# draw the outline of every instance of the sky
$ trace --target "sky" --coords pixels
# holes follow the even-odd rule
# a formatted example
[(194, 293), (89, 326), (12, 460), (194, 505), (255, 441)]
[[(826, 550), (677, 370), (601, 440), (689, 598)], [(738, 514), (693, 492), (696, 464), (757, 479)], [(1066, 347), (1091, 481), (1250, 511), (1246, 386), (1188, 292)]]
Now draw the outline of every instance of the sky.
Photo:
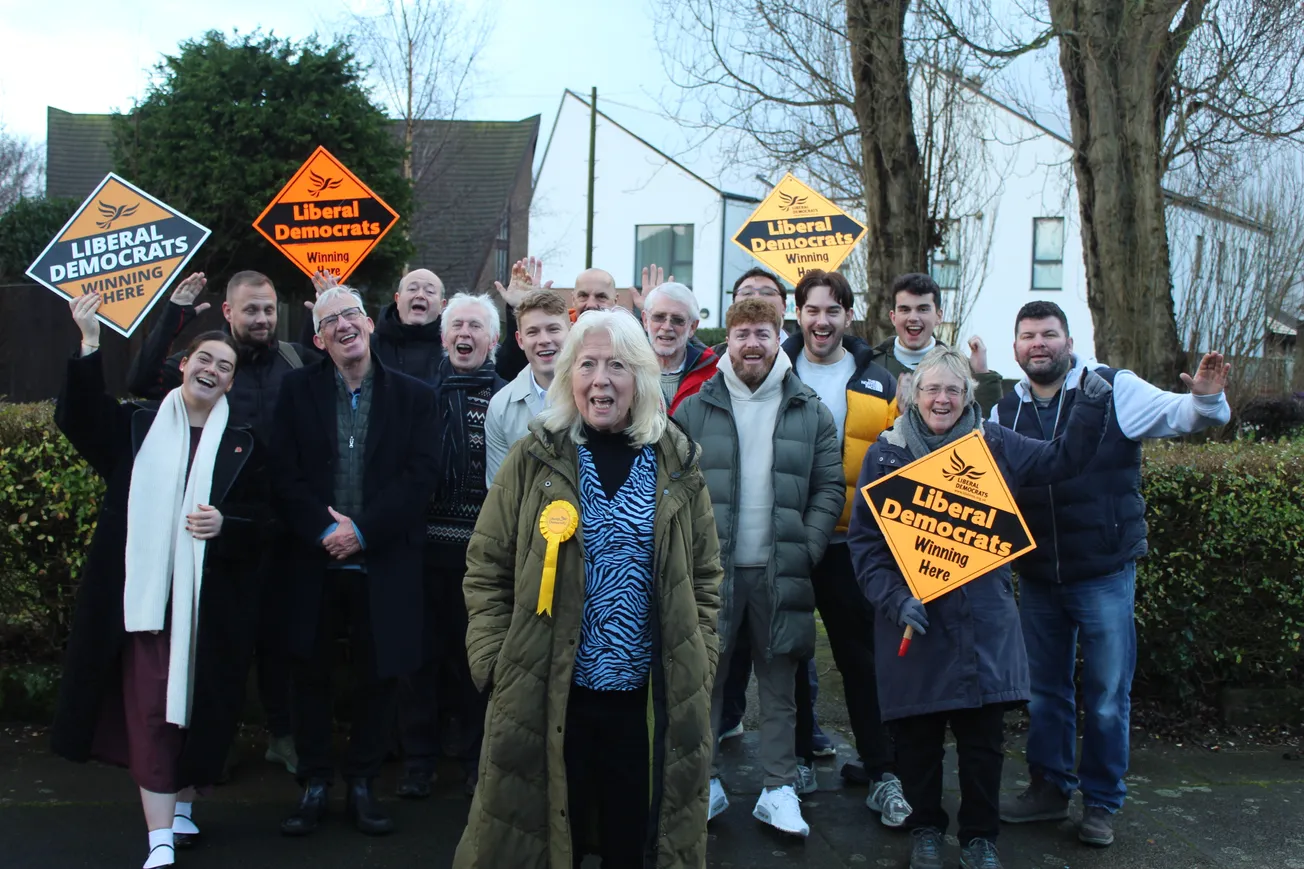
[[(198, 37), (210, 29), (247, 32), (259, 29), (298, 40), (315, 32), (324, 36), (343, 32), (350, 9), (365, 8), (366, 0), (230, 0), (181, 3), (153, 0), (0, 0), (0, 45), (6, 46), (0, 72), (0, 120), (10, 133), (44, 142), (47, 105), (82, 114), (126, 110), (146, 91), (152, 67), (183, 40)], [(480, 81), (464, 118), (516, 120), (540, 113), (545, 137), (565, 87), (585, 94), (597, 85), (600, 105), (619, 121), (652, 138), (658, 130), (666, 136), (662, 146), (675, 152), (681, 145), (660, 113), (663, 98), (674, 94), (654, 39), (653, 0), (494, 0), (490, 5), (494, 30), (480, 65)], [(482, 0), (460, 0), (474, 11)]]

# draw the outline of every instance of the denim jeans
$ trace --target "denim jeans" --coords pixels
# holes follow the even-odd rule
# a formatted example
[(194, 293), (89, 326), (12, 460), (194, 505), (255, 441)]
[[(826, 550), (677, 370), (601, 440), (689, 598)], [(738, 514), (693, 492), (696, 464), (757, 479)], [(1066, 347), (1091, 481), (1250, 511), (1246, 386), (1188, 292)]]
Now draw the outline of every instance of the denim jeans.
[[(1135, 566), (1134, 561), (1115, 574), (1061, 585), (1023, 580), (1020, 584), (1020, 617), (1029, 660), (1032, 695), (1027, 757), (1031, 773), (1056, 785), (1066, 795), (1080, 788), (1085, 804), (1115, 812), (1122, 807), (1126, 789), (1123, 779), (1129, 763), (1130, 690), (1136, 663), (1136, 638), (1134, 618)], [(1074, 674), (1079, 642), (1083, 658), (1082, 683), (1084, 723), (1081, 760), (1075, 775), (1076, 717)]]

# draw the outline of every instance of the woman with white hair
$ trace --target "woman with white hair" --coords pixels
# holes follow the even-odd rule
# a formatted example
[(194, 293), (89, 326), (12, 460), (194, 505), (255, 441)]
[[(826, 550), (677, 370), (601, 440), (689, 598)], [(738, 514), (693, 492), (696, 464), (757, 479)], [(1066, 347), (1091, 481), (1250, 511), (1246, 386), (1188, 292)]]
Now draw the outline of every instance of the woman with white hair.
[[(998, 833), (1004, 711), (1030, 699), (1028, 666), (1008, 563), (926, 604), (913, 597), (862, 495), (854, 503), (847, 539), (859, 584), (877, 613), (874, 635), (878, 691), (883, 719), (893, 729), (899, 777), (912, 812), (904, 825), (913, 831), (912, 869), (942, 869), (942, 842), (949, 820), (941, 804), (945, 730), (949, 725), (956, 738), (961, 792), (958, 822), (962, 869), (1001, 869), (995, 842)], [(982, 418), (967, 357), (955, 350), (939, 346), (922, 360), (899, 398), (905, 410), (867, 451), (856, 490), (976, 431), (982, 432), (1008, 488), (1048, 485), (1078, 475), (1094, 457), (1104, 429), (1112, 389), (1099, 375), (1085, 371), (1064, 435), (1048, 442), (1030, 439)], [(898, 655), (898, 643), (907, 625), (917, 635), (905, 656)]]
[(636, 320), (622, 310), (581, 314), (562, 351), (545, 410), (511, 451), (493, 483), (469, 546), (464, 590), (470, 618), (466, 652), (477, 685), (491, 691), (480, 768), (480, 780), (454, 865), (458, 867), (577, 867), (586, 852), (600, 854), (605, 867), (703, 867), (706, 853), (707, 781), (712, 751), (709, 690), (719, 656), (715, 628), (722, 574), (712, 505), (697, 463), (697, 448), (664, 413), (657, 360)]

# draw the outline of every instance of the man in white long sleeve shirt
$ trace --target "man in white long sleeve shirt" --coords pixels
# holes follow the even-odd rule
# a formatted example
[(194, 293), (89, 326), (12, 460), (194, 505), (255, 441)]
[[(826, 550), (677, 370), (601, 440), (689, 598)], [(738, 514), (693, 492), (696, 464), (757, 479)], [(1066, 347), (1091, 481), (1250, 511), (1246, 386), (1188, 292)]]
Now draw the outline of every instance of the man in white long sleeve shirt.
[[(1002, 821), (1017, 823), (1068, 818), (1068, 803), (1074, 790), (1082, 791), (1084, 810), (1078, 833), (1084, 843), (1105, 847), (1113, 842), (1113, 814), (1122, 808), (1129, 755), (1130, 688), (1136, 661), (1134, 614), (1136, 560), (1147, 553), (1145, 507), (1140, 490), (1141, 440), (1184, 435), (1228, 422), (1231, 410), (1223, 393), (1229, 368), (1218, 353), (1205, 354), (1195, 376), (1181, 375), (1191, 393), (1183, 395), (1162, 391), (1129, 371), (1113, 369), (1075, 356), (1065, 314), (1055, 303), (1041, 301), (1025, 304), (1016, 317), (1014, 351), (1026, 378), (992, 410), (991, 419), (1028, 437), (1050, 440), (1064, 430), (1083, 366), (1090, 367), (1113, 385), (1113, 412), (1095, 459), (1082, 475), (1054, 486), (1025, 488), (1017, 493), (1018, 504), (1038, 547), (1018, 560), (1021, 622), (1029, 660), (1032, 695), (1027, 753), (1031, 785), (1020, 795), (1001, 801)], [(1076, 718), (1074, 672), (1079, 642), (1081, 646), (1084, 725), (1081, 763), (1075, 766)]]
[(489, 404), (485, 422), (486, 462), (486, 485), (491, 486), (512, 445), (527, 435), (529, 424), (545, 405), (547, 391), (553, 380), (555, 365), (571, 326), (571, 321), (564, 297), (550, 289), (537, 289), (526, 294), (516, 307), (515, 320), (517, 324), (516, 341), (523, 351), (528, 363), (507, 386), (494, 395)]

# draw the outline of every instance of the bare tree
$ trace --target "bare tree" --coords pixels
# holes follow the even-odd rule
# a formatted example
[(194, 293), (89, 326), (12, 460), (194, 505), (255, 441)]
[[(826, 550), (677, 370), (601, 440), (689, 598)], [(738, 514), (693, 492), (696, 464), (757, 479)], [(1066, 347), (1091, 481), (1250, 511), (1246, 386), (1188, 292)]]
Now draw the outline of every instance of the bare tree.
[(1056, 40), (1065, 85), (1080, 209), (1089, 306), (1093, 315), (1097, 356), (1164, 384), (1175, 384), (1185, 358), (1176, 327), (1166, 221), (1164, 184), (1170, 171), (1189, 170), (1205, 179), (1232, 164), (1250, 142), (1304, 135), (1304, 82), (1298, 75), (1304, 53), (1304, 5), (1295, 0), (1037, 0), (1022, 5), (1029, 38), (1017, 39), (1018, 25), (996, 32), (987, 0), (920, 0), (922, 7), (952, 35), (981, 55), (1000, 61)]
[(449, 0), (384, 0), (383, 10), (375, 14), (354, 14), (353, 21), (359, 53), (368, 63), (383, 100), (403, 125), (403, 139), (407, 152), (403, 173), (413, 184), (419, 182), (423, 171), (438, 159), (438, 144), (417, 137), (417, 122), (430, 119), (451, 120), (457, 117), (471, 94), (475, 80), (476, 63), (493, 30), (489, 18), (468, 13), (462, 4)]
[[(1304, 279), (1304, 216), (1297, 205), (1304, 194), (1304, 165), (1297, 161), (1276, 161), (1252, 183), (1223, 191), (1203, 190), (1202, 213), (1178, 206), (1171, 211), (1169, 221), (1177, 303), (1177, 322), (1190, 365), (1206, 350), (1221, 350), (1232, 363), (1232, 378), (1227, 390), (1236, 412), (1259, 393), (1280, 394), (1291, 386), (1287, 370), (1291, 349), (1278, 330), (1283, 326), (1295, 329), (1299, 312), (1294, 296)], [(1210, 200), (1217, 207), (1209, 213)]]
[(24, 137), (11, 135), (0, 124), (0, 213), (5, 212), (21, 198), (41, 194), (44, 180), (44, 161), (41, 147)]

